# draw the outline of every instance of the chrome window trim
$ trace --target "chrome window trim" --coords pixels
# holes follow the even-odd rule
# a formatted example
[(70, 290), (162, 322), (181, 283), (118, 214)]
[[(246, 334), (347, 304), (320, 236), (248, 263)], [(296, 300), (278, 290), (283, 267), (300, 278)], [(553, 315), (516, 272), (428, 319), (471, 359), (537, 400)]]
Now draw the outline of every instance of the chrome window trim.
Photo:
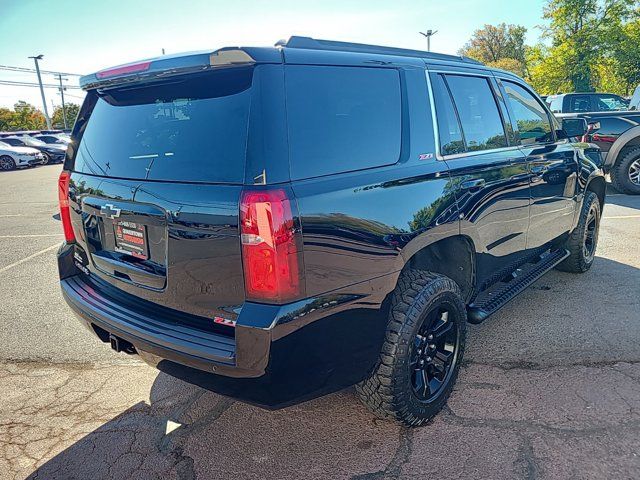
[[(491, 149), (470, 151), (458, 154), (442, 155), (437, 121), (437, 117), (435, 109), (435, 103), (433, 93), (433, 89), (430, 77), (430, 73), (442, 74), (465, 75), (483, 78), (489, 81), (491, 77), (489, 74), (483, 75), (480, 71), (472, 73), (440, 70), (431, 70), (425, 67), (425, 74), (428, 91), (431, 110), (435, 149), (436, 153), (435, 156), (438, 161), (452, 160), (491, 153), (495, 153), (521, 149), (521, 145), (513, 145)], [(499, 109), (498, 105), (495, 106)]]

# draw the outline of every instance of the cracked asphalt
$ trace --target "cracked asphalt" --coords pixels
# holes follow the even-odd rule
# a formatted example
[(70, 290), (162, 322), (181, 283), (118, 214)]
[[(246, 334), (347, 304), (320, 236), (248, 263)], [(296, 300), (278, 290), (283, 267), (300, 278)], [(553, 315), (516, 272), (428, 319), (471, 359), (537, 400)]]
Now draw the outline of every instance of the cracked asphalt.
[(221, 397), (161, 374), (131, 357), (116, 354), (83, 331), (63, 302), (57, 286), (55, 248), (62, 238), (56, 218), (56, 179), (60, 166), (49, 166), (0, 174), (0, 479), (73, 479), (132, 478), (142, 479), (295, 478), (394, 479), (433, 477), (507, 479), (640, 479), (640, 198), (622, 195), (610, 189), (602, 223), (598, 255), (592, 270), (581, 276), (552, 271), (484, 324), (471, 327), (465, 364), (447, 408), (426, 427), (411, 430), (374, 418), (358, 401), (352, 389), (272, 413)]

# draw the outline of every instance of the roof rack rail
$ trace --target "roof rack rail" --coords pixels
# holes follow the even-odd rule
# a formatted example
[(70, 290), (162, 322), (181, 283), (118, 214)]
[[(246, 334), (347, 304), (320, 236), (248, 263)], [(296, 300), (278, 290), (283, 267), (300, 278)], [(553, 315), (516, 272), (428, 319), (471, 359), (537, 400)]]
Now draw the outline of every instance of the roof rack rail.
[(416, 50), (355, 43), (316, 39), (309, 37), (293, 36), (286, 40), (280, 40), (274, 45), (289, 48), (294, 48), (314, 50), (324, 50), (350, 52), (365, 53), (414, 57), (428, 59), (451, 61), (471, 63), (481, 65), (482, 63), (469, 57), (452, 55)]

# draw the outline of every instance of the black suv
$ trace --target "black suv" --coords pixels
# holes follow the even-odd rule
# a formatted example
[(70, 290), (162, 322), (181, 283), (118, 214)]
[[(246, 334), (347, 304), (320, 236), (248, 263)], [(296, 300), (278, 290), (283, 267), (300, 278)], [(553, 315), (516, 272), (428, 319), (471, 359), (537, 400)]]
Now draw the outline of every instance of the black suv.
[(59, 183), (61, 214), (66, 240), (58, 254), (62, 292), (85, 325), (115, 350), (138, 355), (162, 371), (208, 389), (267, 408), (280, 408), (355, 384), (361, 398), (377, 415), (420, 426), (443, 406), (455, 383), (465, 347), (466, 322), (480, 323), (554, 266), (573, 272), (586, 272), (594, 260), (605, 188), (597, 147), (568, 141), (586, 132), (585, 120), (569, 120), (561, 127), (532, 90), (519, 78), (468, 59), (424, 52), (295, 37), (272, 48), (226, 48), (212, 52), (160, 58), (113, 68), (80, 79), (87, 95), (73, 130), (73, 138)]

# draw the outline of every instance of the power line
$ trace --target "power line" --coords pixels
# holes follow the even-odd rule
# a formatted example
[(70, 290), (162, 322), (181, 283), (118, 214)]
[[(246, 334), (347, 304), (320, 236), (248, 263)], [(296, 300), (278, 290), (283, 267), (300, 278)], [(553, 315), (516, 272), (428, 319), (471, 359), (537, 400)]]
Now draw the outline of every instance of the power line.
[[(0, 65), (0, 70), (14, 71), (21, 72), (36, 73), (36, 70), (31, 68), (11, 66), (4, 65)], [(73, 76), (82, 76), (82, 74), (59, 72), (49, 71), (45, 70), (41, 70), (41, 73), (47, 74), (51, 74), (55, 75), (59, 74)]]
[[(0, 80), (0, 85), (17, 86), (39, 87), (38, 83), (23, 81)], [(55, 84), (43, 84), (43, 87), (48, 88), (54, 88), (58, 89), (60, 87)], [(68, 85), (64, 85), (65, 88), (76, 89), (80, 90), (81, 88), (78, 86)]]

